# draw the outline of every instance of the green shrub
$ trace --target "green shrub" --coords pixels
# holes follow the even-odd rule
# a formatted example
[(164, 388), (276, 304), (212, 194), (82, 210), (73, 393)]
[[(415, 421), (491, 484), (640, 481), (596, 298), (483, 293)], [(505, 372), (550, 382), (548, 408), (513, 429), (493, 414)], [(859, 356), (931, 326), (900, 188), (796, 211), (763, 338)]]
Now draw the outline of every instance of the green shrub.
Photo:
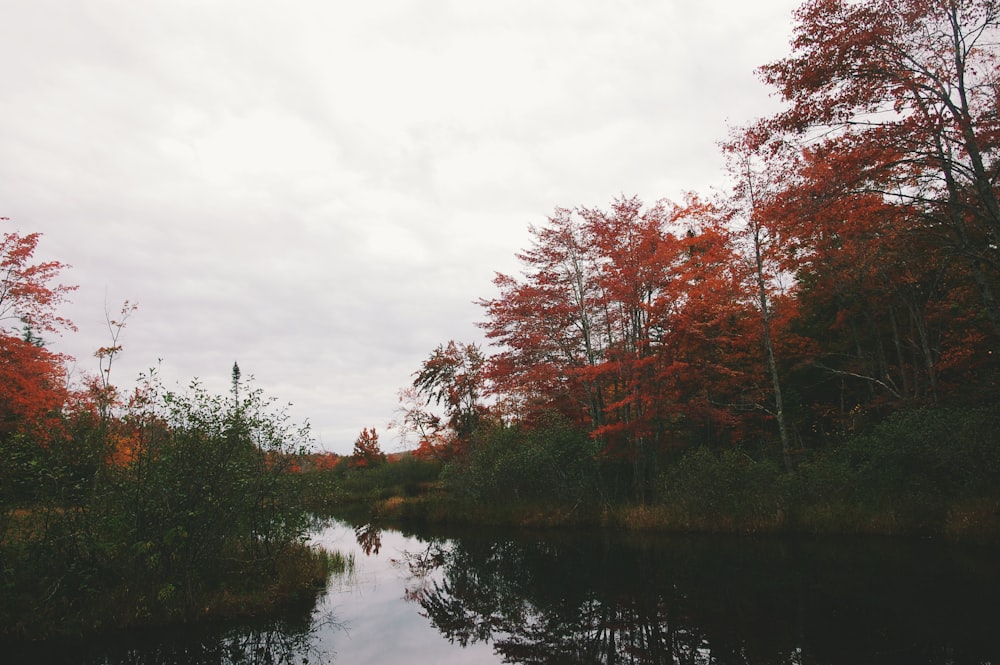
[(4, 592), (0, 600), (0, 633), (61, 628), (83, 630), (150, 620), (193, 618), (203, 613), (208, 598), (231, 597), (234, 590), (254, 596), (246, 581), (271, 588), (269, 580), (278, 579), (285, 561), (305, 561), (299, 553), (310, 520), (287, 471), (292, 456), (308, 441), (308, 428), (290, 426), (287, 416), (259, 391), (239, 383), (228, 397), (211, 395), (195, 382), (186, 393), (165, 390), (153, 377), (119, 417), (89, 420), (74, 429), (80, 445), (90, 446), (90, 458), (102, 460), (85, 483), (69, 472), (52, 481), (44, 496), (19, 513), (8, 511), (0, 555)]
[(677, 526), (690, 529), (721, 531), (748, 532), (777, 529), (783, 523), (788, 491), (788, 480), (778, 464), (770, 460), (756, 461), (740, 448), (725, 450), (718, 454), (705, 447), (699, 447), (686, 454), (663, 474), (661, 480), (661, 499), (673, 516)]
[(900, 412), (889, 417), (869, 433), (855, 437), (838, 446), (813, 452), (799, 467), (795, 481), (794, 516), (797, 527), (809, 531), (857, 533), (941, 533), (950, 521), (954, 522), (956, 506), (968, 506), (1000, 495), (996, 482), (1000, 472), (1000, 416), (984, 409), (946, 409), (942, 408)]
[(898, 523), (897, 530), (932, 530), (945, 521), (949, 503), (957, 499), (995, 496), (997, 492), (996, 480), (1000, 475), (1000, 415), (982, 409), (924, 409), (895, 414), (881, 423), (869, 434), (851, 439), (842, 450), (854, 474), (855, 501), (873, 510), (892, 514)]
[(484, 434), (474, 447), (467, 460), (450, 464), (443, 472), (442, 479), (450, 490), (482, 502), (544, 502), (567, 503), (592, 502), (597, 500), (597, 445), (587, 434), (578, 431), (562, 418), (552, 415), (532, 427), (516, 426), (495, 426)]

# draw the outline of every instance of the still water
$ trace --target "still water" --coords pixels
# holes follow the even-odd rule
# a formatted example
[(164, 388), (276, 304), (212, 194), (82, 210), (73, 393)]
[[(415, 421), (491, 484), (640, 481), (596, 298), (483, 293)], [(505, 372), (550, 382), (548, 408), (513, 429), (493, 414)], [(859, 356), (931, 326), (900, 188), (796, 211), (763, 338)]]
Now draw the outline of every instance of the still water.
[(0, 663), (59, 663), (69, 665), (254, 665), (324, 663), (415, 665), (426, 663), (669, 663), (735, 665), (907, 663), (946, 665), (1000, 664), (1000, 561), (997, 550), (909, 540), (762, 539), (593, 533), (464, 531), (405, 533), (395, 530), (333, 522), (315, 534), (315, 543), (355, 556), (354, 572), (333, 580), (318, 604), (267, 624), (163, 631), (71, 645), (44, 645), (24, 653), (0, 655)]

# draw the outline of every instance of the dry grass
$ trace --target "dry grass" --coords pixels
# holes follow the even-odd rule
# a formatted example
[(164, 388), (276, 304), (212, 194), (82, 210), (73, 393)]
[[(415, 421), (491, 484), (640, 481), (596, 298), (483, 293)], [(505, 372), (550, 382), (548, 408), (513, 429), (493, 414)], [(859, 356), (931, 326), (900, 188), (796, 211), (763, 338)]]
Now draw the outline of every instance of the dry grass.
[(952, 539), (993, 541), (1000, 541), (1000, 500), (994, 499), (976, 499), (957, 503), (949, 510), (944, 527), (945, 535)]

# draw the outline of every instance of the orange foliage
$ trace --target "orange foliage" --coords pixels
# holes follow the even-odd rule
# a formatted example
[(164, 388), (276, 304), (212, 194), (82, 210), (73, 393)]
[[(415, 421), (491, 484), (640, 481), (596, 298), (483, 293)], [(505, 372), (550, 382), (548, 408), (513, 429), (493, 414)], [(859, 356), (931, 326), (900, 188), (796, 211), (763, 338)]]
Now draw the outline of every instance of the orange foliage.
[(351, 465), (357, 468), (371, 467), (385, 462), (386, 458), (380, 447), (377, 433), (375, 428), (364, 428), (354, 443), (354, 450), (351, 459)]
[(65, 357), (32, 343), (10, 335), (0, 335), (0, 434), (18, 432), (29, 434), (43, 444), (50, 442), (62, 429), (60, 417), (69, 397), (64, 367)]

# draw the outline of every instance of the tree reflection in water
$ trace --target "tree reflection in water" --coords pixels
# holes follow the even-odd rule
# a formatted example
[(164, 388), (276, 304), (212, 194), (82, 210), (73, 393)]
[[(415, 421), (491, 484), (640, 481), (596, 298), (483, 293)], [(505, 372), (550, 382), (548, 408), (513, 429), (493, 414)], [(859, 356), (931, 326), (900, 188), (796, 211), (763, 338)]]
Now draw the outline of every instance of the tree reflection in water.
[(129, 633), (127, 638), (69, 644), (51, 643), (45, 649), (35, 643), (22, 654), (15, 650), (4, 653), (2, 663), (39, 665), (71, 663), (90, 665), (321, 665), (333, 662), (334, 655), (321, 646), (321, 633), (338, 627), (331, 614), (316, 619), (307, 614), (293, 620), (282, 620), (259, 626), (245, 626), (230, 630), (208, 629), (197, 630), (190, 627), (184, 629), (151, 631), (145, 634)]
[(356, 540), (366, 556), (378, 555), (381, 549), (382, 544), (381, 537), (381, 529), (371, 523), (356, 526), (354, 531)]
[(1000, 576), (990, 552), (957, 561), (955, 550), (911, 541), (847, 543), (705, 538), (635, 538), (600, 536), (588, 539), (565, 537), (555, 540), (462, 538), (434, 543), (401, 559), (408, 578), (406, 595), (448, 640), (463, 646), (487, 641), (507, 663), (711, 663), (715, 664), (864, 663), (1000, 663), (996, 626), (1000, 624)]

